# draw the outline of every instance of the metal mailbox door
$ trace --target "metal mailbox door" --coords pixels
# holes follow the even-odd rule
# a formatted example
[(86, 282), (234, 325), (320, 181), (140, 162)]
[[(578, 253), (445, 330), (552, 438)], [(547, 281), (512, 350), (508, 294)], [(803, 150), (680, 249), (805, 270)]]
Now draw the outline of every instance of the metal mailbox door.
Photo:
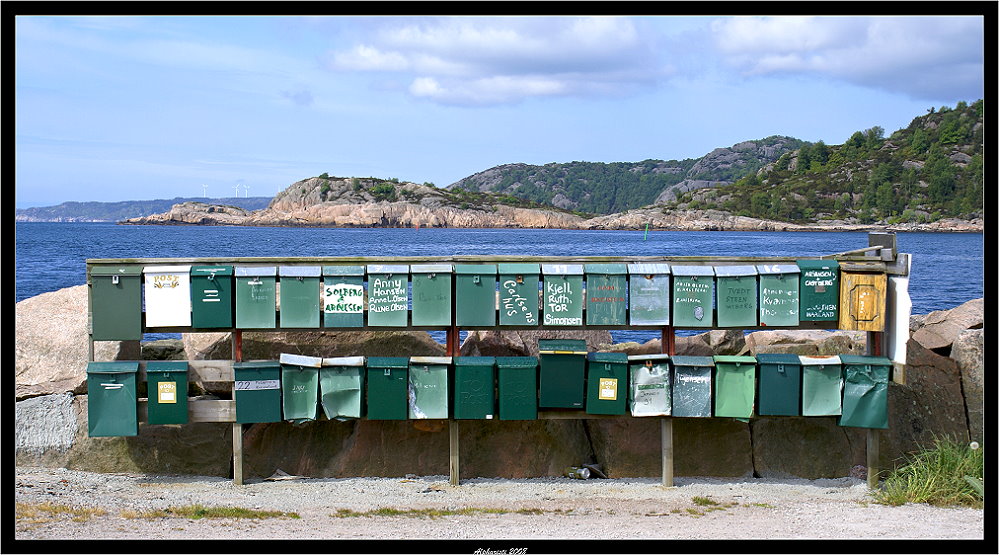
[(756, 267), (751, 265), (738, 265), (734, 266), (715, 266), (717, 294), (717, 327), (756, 327), (758, 323), (758, 301), (757, 296), (758, 288)]
[(281, 378), (282, 386), (282, 407), (284, 420), (296, 423), (300, 423), (316, 420), (318, 415), (319, 399), (319, 374), (323, 358), (298, 355), (281, 354), (280, 359), (282, 374)]
[(540, 370), (538, 390), (538, 408), (568, 408), (583, 409), (585, 397), (586, 347), (586, 340), (555, 339), (551, 340), (539, 340), (539, 356)]
[(628, 264), (629, 278), (629, 317), (631, 325), (658, 325), (665, 326), (670, 324), (670, 266), (666, 264)]
[(756, 359), (751, 356), (714, 356), (715, 368), (715, 395), (714, 416), (748, 419), (753, 415), (756, 387)]
[(91, 291), (90, 308), (92, 316), (92, 339), (101, 341), (108, 340), (142, 340), (142, 299), (141, 266), (127, 265), (125, 266), (92, 266), (91, 271)]
[(626, 413), (628, 392), (628, 355), (624, 353), (588, 353), (587, 358), (587, 396), (585, 409), (588, 414), (604, 414), (621, 415)]
[(281, 364), (277, 361), (255, 361), (253, 362), (237, 362), (233, 364), (234, 376), (234, 392), (237, 423), (269, 423), (282, 421), (281, 374)]
[(451, 357), (410, 357), (408, 388), (409, 419), (447, 419), (449, 415), (449, 403), (448, 370), (451, 363)]
[(839, 420), (840, 426), (880, 429), (888, 429), (888, 384), (892, 363), (890, 359), (884, 357), (840, 355), (844, 374), (844, 383), (842, 413)]
[(673, 275), (673, 308), (672, 313), (673, 325), (678, 328), (695, 328), (712, 327), (714, 314), (713, 306), (714, 296), (714, 269), (710, 266), (673, 266), (671, 270)]
[(412, 326), (450, 326), (452, 321), (452, 275), (453, 269), (451, 264), (411, 265), (412, 283)]
[(841, 362), (839, 356), (821, 357), (815, 357), (799, 356), (802, 368), (802, 416), (839, 416), (842, 412), (842, 398), (843, 382)]
[(404, 327), (408, 325), (409, 281), (409, 265), (367, 265), (368, 283), (368, 326)]
[(796, 262), (800, 270), (800, 321), (837, 321), (839, 304), (839, 267), (838, 262), (831, 260), (798, 260)]
[(190, 265), (178, 265), (176, 266), (147, 266), (143, 268), (144, 280), (145, 306), (145, 324), (146, 328), (159, 327), (190, 327), (192, 322), (192, 309), (190, 279)]
[(677, 417), (710, 417), (712, 406), (712, 375), (714, 363), (712, 357), (698, 356), (675, 356), (671, 358), (674, 369), (673, 396), (672, 416)]
[(328, 419), (335, 420), (356, 419), (364, 416), (364, 401), (363, 403), (365, 357), (361, 356), (353, 357), (332, 357), (322, 359), (322, 367), (320, 371), (320, 397), (323, 410)]
[(583, 326), (583, 279), (584, 269), (582, 264), (541, 264), (542, 270), (544, 287), (543, 324), (547, 326)]
[(496, 385), (496, 357), (463, 356), (454, 358), (454, 419), (493, 419), (496, 413), (496, 399), (495, 395)]
[(192, 324), (194, 328), (233, 328), (233, 266), (191, 266)]
[(188, 361), (151, 361), (146, 364), (147, 388), (147, 424), (184, 424), (188, 422)]
[(88, 402), (88, 432), (90, 437), (103, 437), (134, 436), (138, 435), (136, 376), (138, 369), (138, 362), (89, 362), (87, 370)]
[(534, 357), (507, 357), (496, 357), (497, 375), (497, 385), (499, 420), (537, 420), (538, 391), (537, 387), (538, 371), (538, 359)]
[(367, 418), (373, 420), (406, 420), (408, 416), (408, 377), (409, 359), (405, 357), (367, 357)]
[(801, 392), (801, 365), (799, 357), (793, 354), (761, 353), (756, 356), (759, 368), (758, 407), (758, 414), (762, 416), (800, 416)]
[(480, 326), (491, 327), (496, 325), (497, 269), (496, 265), (465, 265), (460, 264), (455, 265), (456, 283), (455, 301), (456, 323), (457, 327), (476, 327)]
[(499, 281), (499, 322), (501, 326), (536, 326), (539, 322), (540, 265), (533, 263), (502, 263), (498, 265)]
[(236, 289), (236, 328), (245, 329), (268, 329), (276, 327), (276, 283), (277, 267), (235, 267)]
[(321, 266), (283, 266), (279, 268), (280, 284), (280, 326), (284, 328), (318, 328), (320, 324), (321, 300), (322, 300), (320, 286)]
[(793, 327), (799, 325), (799, 305), (800, 269), (794, 264), (765, 264), (756, 266), (759, 273), (760, 325), (771, 327)]
[(585, 264), (586, 278), (586, 325), (625, 325), (627, 321), (628, 296), (627, 285), (627, 264)]
[(364, 326), (364, 266), (323, 266), (323, 289), (322, 300), (323, 322), (324, 327), (337, 328), (352, 328)]
[(669, 416), (672, 412), (672, 384), (670, 368), (670, 356), (666, 354), (658, 355), (636, 355), (628, 356), (629, 368), (630, 389), (629, 398), (630, 412), (633, 417), (660, 416)]

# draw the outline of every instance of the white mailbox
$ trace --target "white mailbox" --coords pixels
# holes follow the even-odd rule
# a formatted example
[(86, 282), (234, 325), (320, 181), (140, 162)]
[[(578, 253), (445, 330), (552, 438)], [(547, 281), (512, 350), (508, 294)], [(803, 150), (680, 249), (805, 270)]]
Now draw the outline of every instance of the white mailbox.
[(145, 327), (190, 327), (192, 320), (192, 309), (190, 275), (191, 265), (181, 266), (147, 266), (143, 268), (144, 280), (145, 312), (146, 316)]

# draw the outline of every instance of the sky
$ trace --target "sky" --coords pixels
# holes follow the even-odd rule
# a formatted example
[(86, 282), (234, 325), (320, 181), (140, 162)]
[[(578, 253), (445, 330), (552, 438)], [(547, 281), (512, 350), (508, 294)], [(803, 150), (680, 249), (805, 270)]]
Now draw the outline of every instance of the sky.
[(19, 16), (14, 17), (15, 204), (19, 208), (56, 205), (68, 201), (113, 201), (195, 197), (272, 196), (297, 181), (325, 173), (338, 177), (374, 177), (446, 186), (475, 173), (507, 163), (625, 162), (698, 158), (717, 148), (775, 135), (842, 145), (854, 132), (880, 125), (888, 136), (928, 110), (984, 98), (984, 16), (594, 16), (521, 17), (327, 16)]

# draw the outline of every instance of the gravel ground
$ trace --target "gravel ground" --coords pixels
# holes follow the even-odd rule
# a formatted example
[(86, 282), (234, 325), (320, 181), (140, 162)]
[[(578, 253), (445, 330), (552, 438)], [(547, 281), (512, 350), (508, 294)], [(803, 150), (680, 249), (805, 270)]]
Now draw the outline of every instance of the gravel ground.
[[(666, 488), (653, 478), (575, 480), (568, 478), (504, 479), (467, 479), (454, 488), (445, 476), (394, 478), (300, 478), (281, 480), (249, 479), (243, 487), (221, 477), (132, 474), (101, 474), (63, 469), (20, 467), (16, 468), (16, 540), (117, 539), (355, 539), (504, 540), (482, 545), (478, 553), (498, 552), (517, 553), (519, 539), (527, 552), (546, 552), (544, 540), (636, 539), (640, 540), (755, 539), (953, 539), (980, 540), (984, 538), (984, 510), (961, 508), (937, 508), (925, 505), (885, 506), (871, 502), (865, 481), (854, 478), (803, 480), (676, 478), (676, 487)], [(296, 513), (298, 517), (199, 519), (143, 515), (144, 512), (197, 504)], [(407, 515), (343, 515), (344, 509), (360, 513), (387, 508), (414, 511)], [(610, 550), (602, 542), (583, 543), (582, 551), (621, 552), (620, 541)], [(55, 506), (103, 509), (76, 515), (43, 510)], [(408, 542), (402, 552), (424, 551), (425, 544)], [(466, 512), (432, 516), (428, 509)], [(459, 542), (465, 552), (474, 552), (476, 543)]]

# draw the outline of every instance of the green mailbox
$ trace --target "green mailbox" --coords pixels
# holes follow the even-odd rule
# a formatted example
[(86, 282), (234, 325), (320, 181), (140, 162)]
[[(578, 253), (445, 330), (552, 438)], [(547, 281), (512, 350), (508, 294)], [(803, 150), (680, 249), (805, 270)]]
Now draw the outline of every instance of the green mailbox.
[(586, 325), (623, 325), (627, 324), (628, 292), (628, 272), (626, 264), (585, 264), (586, 280)]
[(628, 355), (624, 353), (604, 353), (596, 352), (587, 354), (587, 395), (585, 409), (588, 414), (604, 414), (621, 415), (626, 413), (628, 393)]
[(839, 263), (834, 260), (797, 260), (797, 264), (800, 270), (800, 321), (839, 321)]
[(629, 401), (631, 415), (635, 417), (658, 416), (669, 416), (672, 412), (672, 390), (670, 364), (670, 356), (666, 354), (646, 354), (628, 356), (629, 366), (630, 384)]
[(538, 359), (534, 357), (503, 356), (496, 358), (497, 378), (498, 411), (500, 420), (537, 420), (538, 391), (537, 387)]
[(463, 356), (454, 358), (454, 419), (493, 419), (496, 413), (496, 357)]
[(90, 437), (137, 436), (138, 430), (136, 375), (138, 368), (138, 362), (89, 362), (87, 370), (88, 404), (88, 432)]
[(425, 264), (411, 266), (412, 284), (412, 326), (450, 326), (452, 322), (452, 277), (453, 269), (451, 264)]
[(587, 348), (585, 340), (561, 339), (541, 339), (539, 343), (539, 358), (540, 368), (538, 384), (538, 407), (543, 408), (568, 408), (583, 409), (585, 397), (585, 380)]
[(146, 364), (147, 398), (147, 424), (184, 424), (188, 422), (188, 361), (151, 361)]
[(449, 381), (448, 370), (453, 358), (447, 357), (418, 356), (409, 358), (408, 390), (409, 414), (409, 419), (447, 419), (449, 415)]
[(544, 300), (543, 311), (543, 325), (548, 326), (583, 326), (583, 282), (584, 268), (582, 264), (542, 264)]
[(892, 362), (886, 357), (840, 355), (844, 376), (844, 382), (842, 412), (839, 421), (840, 426), (880, 429), (888, 429), (888, 384)]
[(717, 327), (756, 327), (758, 323), (758, 309), (757, 296), (758, 290), (757, 277), (758, 273), (756, 267), (751, 265), (734, 265), (730, 266), (715, 266), (717, 294)]
[(365, 382), (365, 357), (360, 356), (352, 357), (337, 357), (323, 358), (320, 373), (320, 399), (323, 410), (328, 419), (335, 420), (355, 419), (364, 416), (364, 398), (363, 394)]
[(142, 322), (142, 266), (126, 265), (124, 266), (93, 266), (90, 271), (91, 285), (91, 295), (90, 302), (92, 339), (96, 341), (111, 340), (119, 341), (126, 340), (141, 340), (143, 335)]
[(748, 419), (753, 415), (756, 389), (756, 358), (751, 356), (714, 356), (715, 369), (714, 378), (714, 416)]
[(836, 356), (810, 357), (806, 356), (799, 356), (802, 369), (802, 416), (839, 416), (842, 412), (842, 398), (843, 382), (841, 362), (840, 357)]
[(486, 264), (471, 265), (457, 264), (455, 268), (455, 318), (457, 327), (491, 327), (496, 325), (497, 266)]
[(762, 416), (799, 416), (801, 400), (801, 363), (798, 355), (774, 353), (761, 353), (756, 356), (758, 364), (759, 379), (758, 386), (758, 406), (757, 413)]
[(368, 312), (367, 325), (374, 327), (406, 327), (408, 323), (409, 283), (409, 265), (367, 265), (368, 283)]
[(501, 326), (537, 326), (539, 322), (539, 303), (540, 265), (535, 263), (502, 263), (497, 265), (499, 276), (499, 322)]
[(672, 415), (676, 417), (710, 417), (712, 406), (712, 375), (714, 364), (713, 358), (706, 356), (673, 356), (671, 359), (674, 371)]
[(237, 362), (233, 363), (234, 379), (234, 393), (237, 423), (269, 423), (282, 421), (281, 374), (281, 365), (279, 361), (254, 361), (252, 362)]
[(670, 264), (628, 264), (629, 278), (629, 319), (631, 325), (649, 325), (666, 326), (670, 324), (670, 300), (671, 296), (670, 281)]
[(673, 306), (672, 313), (673, 325), (678, 328), (697, 328), (712, 327), (713, 323), (714, 279), (714, 269), (710, 266), (672, 266), (673, 282)]
[(405, 357), (368, 357), (366, 362), (367, 378), (367, 418), (373, 420), (406, 420), (408, 416), (408, 379), (409, 359)]
[(192, 324), (193, 328), (233, 328), (233, 266), (191, 266)]
[(235, 267), (236, 291), (236, 328), (243, 329), (270, 329), (276, 327), (276, 285), (277, 267)]
[(280, 282), (280, 326), (284, 328), (318, 328), (320, 324), (321, 302), (322, 298), (320, 286), (321, 266), (281, 266), (279, 270)]
[(333, 328), (355, 328), (364, 326), (364, 266), (323, 266), (322, 310), (323, 314), (323, 326)]
[(283, 419), (297, 424), (317, 419), (319, 405), (319, 375), (323, 359), (319, 357), (287, 354), (281, 354), (279, 359), (281, 364), (282, 403)]
[(771, 327), (793, 327), (799, 325), (799, 278), (800, 270), (796, 264), (765, 264), (756, 266), (759, 273), (759, 285), (760, 325)]

